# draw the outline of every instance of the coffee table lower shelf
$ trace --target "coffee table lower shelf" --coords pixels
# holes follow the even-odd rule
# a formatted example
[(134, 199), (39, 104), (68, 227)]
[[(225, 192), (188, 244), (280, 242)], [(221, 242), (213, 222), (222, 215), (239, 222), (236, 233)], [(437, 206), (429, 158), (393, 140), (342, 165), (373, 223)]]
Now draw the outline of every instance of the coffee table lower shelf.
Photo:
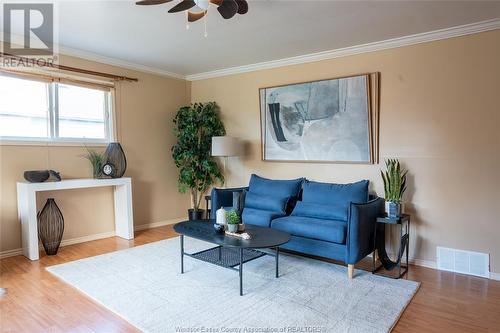
[(181, 274), (184, 274), (184, 256), (186, 256), (202, 261), (226, 268), (239, 272), (240, 286), (240, 296), (243, 296), (243, 275), (242, 277), (243, 264), (264, 256), (269, 255), (275, 257), (275, 277), (279, 278), (278, 264), (279, 266), (279, 247), (275, 247), (273, 251), (266, 251), (254, 249), (231, 247), (217, 246), (194, 253), (186, 253), (184, 250), (184, 235), (180, 235), (181, 263)]

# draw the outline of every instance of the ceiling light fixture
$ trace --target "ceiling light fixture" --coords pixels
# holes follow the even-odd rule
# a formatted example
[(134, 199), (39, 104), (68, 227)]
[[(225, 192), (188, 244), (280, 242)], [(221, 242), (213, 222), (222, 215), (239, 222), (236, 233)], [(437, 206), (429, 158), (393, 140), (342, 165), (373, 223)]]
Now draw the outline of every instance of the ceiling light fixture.
[[(217, 10), (224, 19), (229, 19), (238, 14), (242, 15), (248, 13), (248, 4), (246, 0), (183, 0), (171, 8), (168, 12), (171, 13), (186, 11), (187, 20), (186, 29), (189, 29), (189, 23), (194, 22), (204, 17), (205, 33), (205, 37), (207, 36), (206, 23), (206, 16), (209, 10), (210, 4), (217, 6)], [(136, 5), (158, 5), (174, 1), (172, 0), (143, 0), (136, 2)]]

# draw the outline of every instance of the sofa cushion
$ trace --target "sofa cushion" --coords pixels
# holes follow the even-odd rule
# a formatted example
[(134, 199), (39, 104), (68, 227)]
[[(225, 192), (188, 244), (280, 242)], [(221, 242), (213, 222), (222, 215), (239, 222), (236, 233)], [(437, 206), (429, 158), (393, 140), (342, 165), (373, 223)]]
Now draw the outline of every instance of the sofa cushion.
[(276, 218), (284, 216), (284, 214), (277, 212), (268, 211), (245, 207), (242, 214), (242, 222), (246, 224), (250, 224), (265, 227), (270, 227), (272, 220)]
[(288, 197), (282, 197), (272, 196), (261, 194), (257, 194), (251, 191), (246, 193), (244, 207), (247, 208), (251, 208), (279, 213), (285, 216), (285, 210), (288, 199)]
[(257, 194), (261, 194), (283, 198), (293, 197), (297, 197), (301, 188), (304, 179), (300, 178), (291, 180), (273, 180), (265, 178), (252, 174), (250, 179), (249, 186), (249, 191)]
[(356, 203), (366, 203), (369, 198), (368, 186), (370, 181), (366, 180), (363, 180), (358, 182), (347, 184), (321, 183), (320, 182), (308, 181), (304, 182), (303, 186), (302, 201), (308, 203), (324, 205), (330, 205), (339, 215), (342, 214), (344, 220), (347, 220), (349, 207), (351, 202)]
[(290, 215), (295, 216), (309, 217), (323, 219), (338, 220), (347, 221), (348, 212), (346, 208), (343, 203), (334, 202), (328, 205), (317, 204), (298, 201), (294, 209)]
[(272, 228), (284, 231), (296, 236), (325, 241), (341, 244), (345, 243), (347, 229), (347, 225), (345, 221), (322, 219), (298, 216), (286, 216), (288, 217), (283, 217), (272, 220), (271, 225)]

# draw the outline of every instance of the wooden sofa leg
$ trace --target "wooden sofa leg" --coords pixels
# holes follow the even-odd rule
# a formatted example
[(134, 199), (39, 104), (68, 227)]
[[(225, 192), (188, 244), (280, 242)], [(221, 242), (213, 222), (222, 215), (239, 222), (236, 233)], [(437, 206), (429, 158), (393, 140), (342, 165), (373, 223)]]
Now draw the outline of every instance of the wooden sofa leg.
[(348, 264), (348, 278), (351, 279), (353, 278), (354, 269), (354, 265), (352, 264)]

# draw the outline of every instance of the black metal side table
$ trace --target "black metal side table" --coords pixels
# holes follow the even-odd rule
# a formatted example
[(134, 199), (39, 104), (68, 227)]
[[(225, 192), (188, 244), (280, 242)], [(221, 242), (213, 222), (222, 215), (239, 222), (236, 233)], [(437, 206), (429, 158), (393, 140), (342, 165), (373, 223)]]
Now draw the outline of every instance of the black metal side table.
[[(376, 259), (375, 251), (372, 259), (373, 263), (373, 268), (372, 273), (396, 279), (400, 278), (408, 272), (409, 243), (410, 227), (410, 215), (406, 214), (402, 214), (402, 216), (398, 218), (390, 218), (386, 216), (377, 218), (376, 223), (374, 239), (375, 245), (375, 250), (380, 260), (381, 263), (377, 268), (376, 263)], [(386, 226), (399, 226), (400, 242), (398, 251), (396, 261), (391, 260), (386, 252), (385, 241), (385, 230)], [(392, 271), (397, 268), (397, 275), (385, 274), (378, 272), (383, 268), (387, 271)], [(404, 254), (405, 254), (406, 260), (405, 265), (401, 262)]]

